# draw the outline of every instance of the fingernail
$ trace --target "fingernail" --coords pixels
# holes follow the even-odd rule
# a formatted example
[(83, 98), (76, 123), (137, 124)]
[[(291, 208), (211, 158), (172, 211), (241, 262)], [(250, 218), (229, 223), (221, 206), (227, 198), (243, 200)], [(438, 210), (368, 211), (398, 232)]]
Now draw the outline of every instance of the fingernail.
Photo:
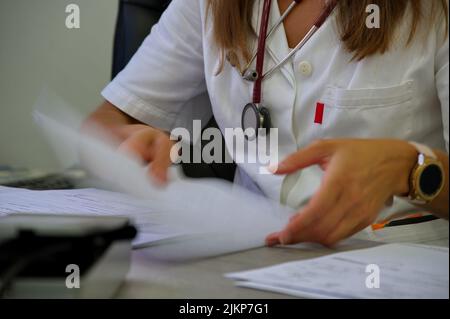
[(268, 247), (272, 247), (278, 244), (278, 240), (276, 239), (268, 239), (270, 240), (266, 240), (266, 246)]
[(266, 168), (270, 173), (275, 174), (276, 174), (279, 168), (279, 163), (275, 164), (272, 164), (266, 167)]
[(160, 183), (165, 184), (167, 183), (167, 177), (164, 173), (160, 172), (162, 173), (159, 173), (158, 178), (160, 182)]
[(271, 235), (270, 238), (266, 238), (266, 246), (271, 247), (272, 247), (279, 244), (280, 243), (279, 238), (275, 235)]
[(153, 173), (154, 181), (160, 185), (165, 185), (167, 181), (167, 179), (165, 173), (159, 170), (154, 170)]

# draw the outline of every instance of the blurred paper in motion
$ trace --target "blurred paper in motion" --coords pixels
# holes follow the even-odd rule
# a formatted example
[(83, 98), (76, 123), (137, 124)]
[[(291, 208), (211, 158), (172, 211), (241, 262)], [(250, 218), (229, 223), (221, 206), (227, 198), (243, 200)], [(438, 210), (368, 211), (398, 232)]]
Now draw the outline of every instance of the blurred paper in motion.
[[(82, 166), (91, 173), (105, 182), (113, 189), (147, 201), (149, 210), (158, 213), (151, 217), (153, 222), (179, 231), (185, 235), (182, 240), (177, 240), (154, 247), (148, 251), (149, 255), (159, 259), (180, 259), (204, 257), (228, 253), (263, 246), (265, 237), (270, 233), (279, 230), (285, 226), (293, 212), (280, 204), (226, 181), (213, 179), (187, 179), (176, 169), (168, 186), (162, 187), (152, 181), (147, 172), (147, 167), (138, 159), (116, 150), (117, 146), (114, 140), (108, 138), (106, 133), (98, 129), (96, 133), (90, 132), (90, 135), (81, 134), (76, 127), (70, 126), (71, 121), (67, 121), (72, 115), (68, 110), (63, 121), (36, 109), (34, 115), (36, 120), (47, 136), (52, 139), (52, 145), (56, 153), (63, 152), (69, 146), (77, 148)], [(59, 116), (64, 113), (61, 108)]]

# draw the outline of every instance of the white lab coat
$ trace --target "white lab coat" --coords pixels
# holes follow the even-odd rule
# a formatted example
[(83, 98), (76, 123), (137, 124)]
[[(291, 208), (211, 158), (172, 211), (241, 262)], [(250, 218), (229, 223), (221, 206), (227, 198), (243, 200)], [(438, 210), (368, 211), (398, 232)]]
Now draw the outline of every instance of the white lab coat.
[[(383, 55), (372, 56), (361, 61), (351, 61), (351, 56), (340, 43), (335, 24), (335, 17), (331, 16), (317, 33), (293, 59), (263, 83), (263, 104), (270, 109), (273, 125), (279, 129), (279, 158), (281, 159), (318, 139), (351, 137), (356, 138), (393, 138), (419, 142), (448, 151), (449, 135), (449, 95), (448, 36), (444, 38), (445, 27), (443, 22), (405, 48), (408, 19), (403, 24), (390, 51)], [(169, 131), (176, 127), (191, 127), (193, 119), (202, 119), (205, 124), (212, 111), (221, 129), (240, 127), (243, 107), (251, 101), (253, 84), (242, 79), (236, 69), (226, 62), (222, 73), (215, 75), (219, 62), (219, 52), (212, 39), (211, 19), (206, 19), (206, 0), (174, 0), (126, 68), (102, 92), (104, 98), (133, 117), (153, 126)], [(322, 172), (316, 166), (286, 177), (259, 174), (259, 165), (239, 164), (241, 175), (249, 177), (265, 195), (294, 207), (299, 207), (312, 195), (319, 185)], [(282, 25), (267, 43), (266, 70), (286, 56), (290, 50)], [(256, 45), (263, 0), (257, 0), (252, 23), (254, 32), (252, 43)], [(322, 124), (313, 123), (318, 102), (326, 104)], [(277, 1), (273, 1), (270, 23), (272, 26), (280, 15)], [(389, 212), (407, 209), (398, 200)]]

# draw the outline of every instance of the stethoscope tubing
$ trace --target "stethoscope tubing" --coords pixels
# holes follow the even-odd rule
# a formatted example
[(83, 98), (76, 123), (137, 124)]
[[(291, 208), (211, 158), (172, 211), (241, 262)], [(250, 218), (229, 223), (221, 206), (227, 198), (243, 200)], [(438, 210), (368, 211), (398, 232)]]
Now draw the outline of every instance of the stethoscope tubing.
[[(276, 30), (283, 22), (292, 11), (297, 4), (301, 3), (302, 0), (294, 0), (289, 6), (283, 14), (277, 21), (274, 26), (270, 29), (266, 37), (266, 41), (267, 40), (273, 35)], [(255, 50), (252, 56), (252, 57), (245, 67), (242, 73), (242, 77), (250, 68), (257, 56), (258, 51), (256, 50)]]
[[(292, 51), (281, 61), (274, 66), (269, 70), (263, 74), (259, 74), (255, 71), (255, 75), (263, 79), (269, 76), (277, 70), (279, 69), (307, 43), (318, 30), (330, 15), (336, 6), (338, 1), (334, 0), (329, 3), (324, 11), (314, 23), (311, 28), (304, 37)], [(291, 4), (285, 12), (276, 23), (270, 30), (266, 38), (269, 39), (270, 37), (292, 11), (294, 7), (303, 0), (298, 0), (291, 3)], [(244, 77), (249, 71), (251, 65), (254, 61), (258, 53), (258, 49), (244, 69), (241, 75)]]

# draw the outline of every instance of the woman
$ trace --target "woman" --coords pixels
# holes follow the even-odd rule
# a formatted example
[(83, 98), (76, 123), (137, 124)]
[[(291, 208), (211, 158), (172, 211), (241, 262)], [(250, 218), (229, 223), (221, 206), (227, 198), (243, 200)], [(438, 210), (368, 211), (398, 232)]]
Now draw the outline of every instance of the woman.
[[(127, 67), (102, 93), (106, 101), (88, 120), (103, 126), (123, 141), (121, 146), (137, 154), (144, 160), (153, 163), (151, 170), (154, 176), (165, 183), (167, 169), (171, 163), (169, 155), (172, 143), (167, 134), (175, 127), (192, 125), (192, 119), (207, 119), (212, 111), (221, 129), (240, 127), (244, 108), (249, 102), (259, 102), (270, 112), (271, 127), (278, 128), (278, 156), (285, 159), (274, 169), (272, 175), (259, 174), (260, 166), (248, 163), (239, 163), (239, 182), (300, 210), (283, 231), (267, 236), (267, 245), (299, 243), (306, 241), (331, 245), (362, 230), (377, 220), (393, 214), (421, 209), (448, 219), (448, 175), (449, 111), (447, 5), (446, 0), (343, 0), (339, 1), (309, 0), (298, 1), (282, 0), (174, 0)], [(283, 22), (263, 44), (264, 36), (286, 11), (290, 10)], [(263, 80), (262, 75), (289, 55), (293, 51), (292, 57)], [(314, 24), (320, 27), (299, 50), (294, 48), (306, 38)], [(256, 64), (260, 72), (251, 77)], [(253, 52), (264, 52), (253, 60)], [(249, 112), (257, 112), (261, 109), (251, 107)], [(254, 88), (261, 84), (261, 92)]]

